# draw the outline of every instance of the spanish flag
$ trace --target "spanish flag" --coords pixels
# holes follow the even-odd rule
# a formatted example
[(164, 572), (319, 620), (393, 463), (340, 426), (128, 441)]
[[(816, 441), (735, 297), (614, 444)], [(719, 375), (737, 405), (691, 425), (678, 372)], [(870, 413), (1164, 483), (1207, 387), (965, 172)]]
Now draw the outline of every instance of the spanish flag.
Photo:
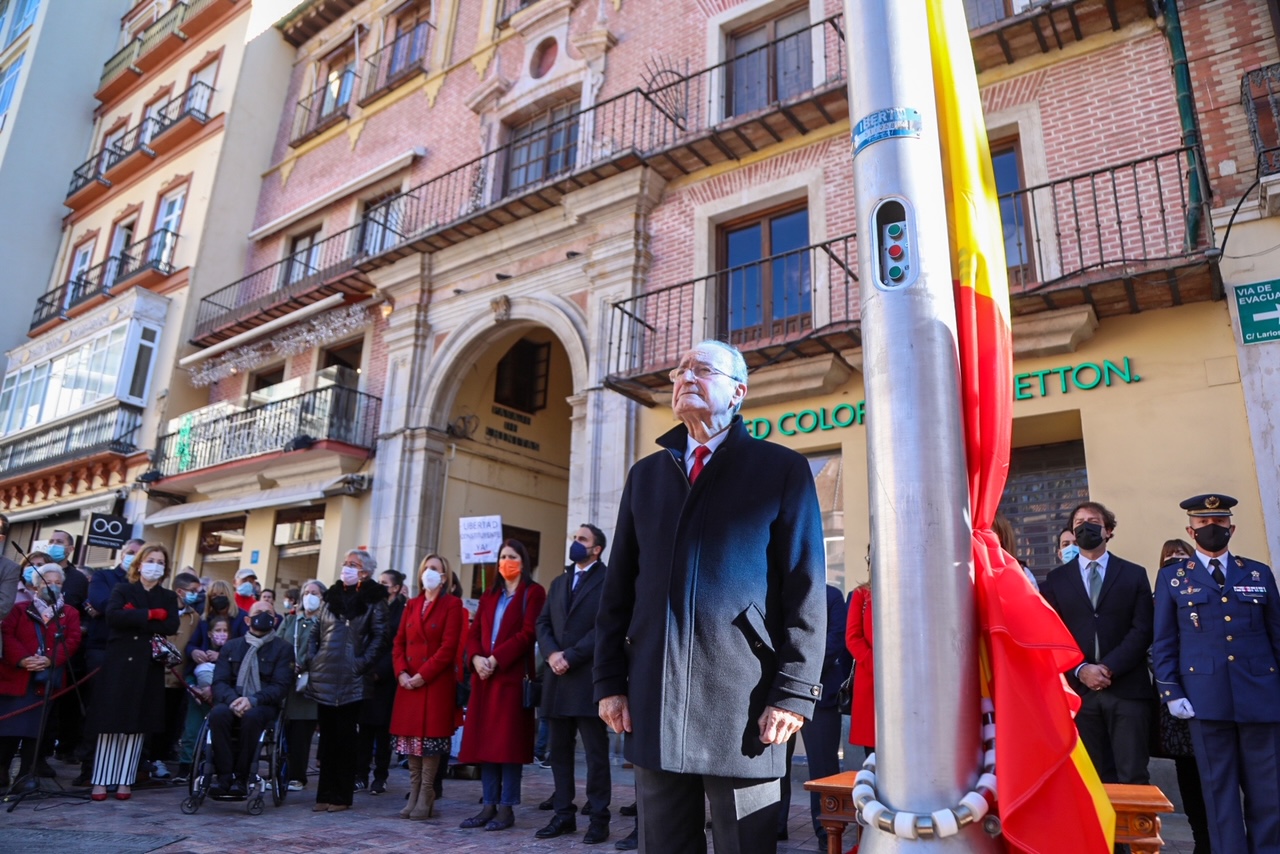
[(962, 0), (926, 0), (954, 272), (962, 398), (971, 504), (976, 593), (990, 696), (995, 706), (998, 809), (1009, 850), (1049, 854), (1107, 854), (1112, 850), (1115, 814), (1072, 721), (1079, 700), (1060, 675), (1082, 659), (1075, 642), (1057, 615), (1031, 587), (1016, 560), (1001, 548), (992, 526), (1008, 472), (1012, 426), (1012, 354), (1009, 300), (1002, 227), (983, 114)]

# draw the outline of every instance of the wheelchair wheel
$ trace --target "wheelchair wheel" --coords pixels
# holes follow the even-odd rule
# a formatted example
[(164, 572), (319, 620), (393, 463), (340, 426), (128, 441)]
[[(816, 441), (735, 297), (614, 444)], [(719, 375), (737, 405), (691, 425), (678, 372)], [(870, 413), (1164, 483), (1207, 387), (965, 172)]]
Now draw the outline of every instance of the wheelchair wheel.
[(197, 735), (188, 783), (188, 795), (182, 804), (182, 813), (192, 815), (200, 808), (207, 794), (212, 779), (213, 761), (209, 725), (206, 717)]
[(247, 803), (246, 808), (249, 815), (257, 816), (262, 814), (264, 810), (264, 805), (263, 798), (259, 797), (251, 798)]
[(280, 808), (288, 795), (288, 747), (285, 717), (282, 710), (275, 723), (273, 737), (269, 746), (269, 776), (273, 805)]

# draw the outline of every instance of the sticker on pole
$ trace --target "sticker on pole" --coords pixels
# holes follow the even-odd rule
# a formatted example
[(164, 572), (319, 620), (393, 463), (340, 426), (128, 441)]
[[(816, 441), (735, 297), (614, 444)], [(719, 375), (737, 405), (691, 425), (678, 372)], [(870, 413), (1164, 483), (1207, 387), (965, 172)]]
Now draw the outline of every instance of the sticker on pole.
[(853, 129), (853, 144), (855, 157), (867, 146), (883, 140), (895, 138), (919, 138), (922, 130), (922, 121), (920, 113), (913, 108), (895, 107), (877, 111), (861, 119)]
[(1228, 290), (1233, 294), (1237, 307), (1242, 340), (1244, 344), (1253, 344), (1280, 341), (1280, 279), (1258, 283), (1238, 285)]
[(459, 520), (462, 563), (497, 563), (503, 540), (501, 515), (462, 517)]

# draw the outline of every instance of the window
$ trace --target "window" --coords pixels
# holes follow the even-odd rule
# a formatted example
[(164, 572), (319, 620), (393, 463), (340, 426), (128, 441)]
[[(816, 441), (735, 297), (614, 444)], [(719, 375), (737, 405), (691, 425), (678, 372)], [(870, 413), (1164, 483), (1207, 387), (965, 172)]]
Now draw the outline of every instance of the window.
[(394, 246), (404, 238), (401, 228), (404, 199), (404, 195), (398, 191), (392, 191), (371, 199), (364, 203), (360, 244), (363, 253), (370, 256), (378, 255)]
[(203, 117), (207, 117), (213, 90), (213, 86), (218, 70), (218, 61), (208, 63), (192, 73), (189, 78), (187, 94), (183, 107), (183, 112), (197, 114)]
[[(5, 47), (10, 44), (33, 24), (39, 8), (39, 0), (13, 0), (12, 7), (12, 22), (5, 38)], [(0, 27), (3, 27), (3, 18), (0, 16)]]
[(114, 166), (123, 156), (123, 152), (120, 146), (128, 129), (123, 124), (117, 129), (109, 132), (105, 135), (99, 162), (99, 171), (104, 172)]
[(760, 216), (752, 222), (726, 227), (722, 233), (722, 256), (720, 282), (722, 333), (733, 343), (750, 342), (793, 334), (810, 328), (812, 305), (810, 260), (806, 248), (809, 242), (807, 208), (791, 209)]
[(144, 108), (142, 122), (138, 132), (138, 139), (139, 145), (146, 146), (164, 127), (164, 119), (162, 111), (167, 102), (163, 97), (149, 104)]
[(213, 560), (238, 560), (245, 540), (245, 517), (241, 515), (232, 518), (206, 521), (201, 523), (198, 550), (206, 562)]
[(133, 243), (136, 227), (136, 219), (131, 219), (127, 221), (117, 224), (113, 232), (107, 260), (103, 273), (102, 287), (107, 290), (115, 281), (122, 268), (127, 268), (126, 251)]
[(3, 123), (12, 102), (14, 96), (25, 56), (19, 56), (0, 73), (0, 127), (3, 127)]
[(789, 100), (812, 88), (811, 43), (807, 8), (789, 12), (731, 36), (729, 46), (728, 102), (726, 116), (740, 115), (764, 108), (770, 104)]
[(508, 194), (559, 176), (570, 171), (576, 163), (579, 119), (577, 104), (567, 104), (561, 107), (550, 110), (512, 129), (506, 186)]
[(1016, 286), (1032, 280), (1033, 272), (1029, 260), (1029, 233), (1027, 225), (1027, 194), (1010, 195), (1023, 188), (1018, 143), (1014, 140), (991, 144), (991, 155), (1001, 213), (1006, 261), (1010, 283)]
[(388, 28), (390, 51), (387, 80), (393, 80), (420, 66), (422, 60), (425, 55), (430, 27), (428, 21), (430, 10), (429, 4), (409, 4), (398, 12)]
[(324, 94), (319, 117), (323, 120), (346, 106), (350, 100), (356, 76), (354, 53), (344, 53), (332, 58), (327, 62), (323, 79)]
[(45, 361), (11, 372), (0, 389), (0, 433), (10, 433), (66, 416), (110, 397), (144, 405), (154, 363), (158, 337), (158, 328), (133, 321), (105, 331)]
[(296, 236), (290, 241), (289, 252), (284, 266), (285, 270), (284, 284), (288, 285), (296, 283), (318, 271), (319, 249), (319, 239), (320, 229)]
[(90, 240), (75, 248), (72, 259), (68, 279), (68, 286), (64, 294), (64, 309), (79, 301), (82, 294), (93, 289), (94, 285), (89, 279), (89, 275), (95, 244), (95, 240)]
[(277, 511), (273, 544), (277, 546), (317, 543), (321, 542), (324, 528), (325, 505), (313, 505), (302, 507), (285, 509)]
[(551, 343), (536, 343), (523, 339), (513, 345), (498, 364), (494, 397), (495, 404), (534, 414), (547, 406), (547, 390)]
[(847, 584), (845, 560), (845, 542), (843, 518), (843, 475), (842, 454), (838, 450), (807, 455), (818, 496), (822, 519), (827, 582), (847, 593), (852, 585)]
[(267, 388), (283, 383), (285, 378), (285, 369), (283, 365), (262, 371), (257, 372), (250, 378), (249, 389), (250, 393), (254, 393), (259, 392)]
[(363, 351), (363, 339), (359, 339), (349, 343), (329, 348), (323, 351), (321, 363), (321, 369), (337, 367), (360, 373)]
[(1011, 521), (1015, 531), (1016, 545), (1015, 555), (1028, 563), (1036, 575), (1041, 578), (1058, 563), (1056, 556), (1057, 534), (1067, 520), (1065, 515), (1078, 503), (1089, 498), (1088, 482), (1083, 441), (1077, 440), (1055, 444), (1012, 449), (1008, 481), (998, 510)]
[(147, 264), (166, 269), (173, 263), (173, 254), (181, 224), (187, 188), (184, 186), (179, 189), (169, 193), (162, 197), (157, 208), (155, 227), (148, 243), (148, 250)]
[(968, 26), (974, 29), (1011, 17), (1024, 11), (1031, 5), (1031, 0), (965, 0), (964, 4)]

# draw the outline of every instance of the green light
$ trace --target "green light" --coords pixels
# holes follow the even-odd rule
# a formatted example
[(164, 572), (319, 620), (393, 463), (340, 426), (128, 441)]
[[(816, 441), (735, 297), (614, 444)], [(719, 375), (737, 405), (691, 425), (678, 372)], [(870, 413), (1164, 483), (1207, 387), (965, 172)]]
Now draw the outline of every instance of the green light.
[(896, 265), (889, 267), (889, 275), (891, 279), (898, 280), (902, 278), (904, 274), (904, 270), (901, 266)]
[(887, 233), (890, 238), (896, 239), (902, 236), (904, 229), (900, 223), (895, 223), (888, 226)]

